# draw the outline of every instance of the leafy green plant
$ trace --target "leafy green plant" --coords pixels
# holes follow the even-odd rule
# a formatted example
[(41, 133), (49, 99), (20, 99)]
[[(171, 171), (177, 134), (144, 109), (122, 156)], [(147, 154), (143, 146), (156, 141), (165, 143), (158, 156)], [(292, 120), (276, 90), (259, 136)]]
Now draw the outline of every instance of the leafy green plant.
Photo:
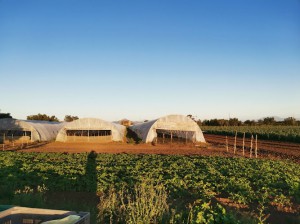
[(192, 206), (189, 214), (188, 223), (194, 224), (194, 223), (205, 224), (224, 223), (222, 224), (237, 223), (241, 223), (238, 219), (231, 214), (227, 212), (225, 208), (221, 205), (217, 203), (214, 207), (211, 203), (212, 202), (202, 202), (202, 203), (197, 205), (197, 204)]
[(259, 201), (258, 210), (258, 214), (257, 218), (258, 224), (264, 224), (269, 216), (270, 215), (266, 213), (267, 208), (267, 204), (269, 196), (268, 189), (264, 188), (262, 190), (262, 194), (260, 194), (261, 197)]
[[(111, 216), (115, 217), (115, 212), (125, 212), (135, 214), (134, 209), (137, 204), (135, 188), (137, 183), (141, 183), (146, 178), (152, 180), (150, 186), (157, 186), (162, 185), (168, 194), (168, 204), (173, 218), (173, 223), (181, 223), (175, 220), (187, 220), (188, 204), (198, 199), (208, 202), (211, 198), (219, 196), (224, 198), (231, 199), (234, 203), (247, 205), (251, 208), (261, 204), (260, 210), (253, 211), (256, 217), (260, 216), (262, 221), (267, 214), (268, 208), (273, 203), (280, 203), (291, 206), (295, 203), (299, 203), (300, 169), (299, 164), (289, 161), (278, 161), (263, 159), (255, 160), (244, 158), (203, 157), (199, 156), (155, 155), (104, 154), (88, 153), (77, 154), (59, 153), (30, 153), (0, 152), (0, 203), (5, 204), (15, 201), (20, 205), (30, 206), (30, 200), (23, 200), (15, 192), (26, 188), (35, 189), (39, 186), (45, 186), (48, 192), (84, 192), (93, 193), (100, 200), (106, 200), (111, 203), (104, 206), (103, 212), (109, 221)], [(124, 206), (121, 202), (114, 203), (113, 197), (122, 197), (119, 192), (123, 190)], [(265, 192), (260, 189), (267, 189), (268, 196), (264, 199)], [(128, 205), (129, 200), (131, 209), (123, 207)], [(148, 195), (143, 198), (153, 199)], [(45, 195), (40, 194), (42, 201)], [(111, 199), (106, 195), (111, 193)], [(149, 193), (152, 191), (148, 190), (143, 193)], [(28, 195), (35, 195), (28, 191)]]

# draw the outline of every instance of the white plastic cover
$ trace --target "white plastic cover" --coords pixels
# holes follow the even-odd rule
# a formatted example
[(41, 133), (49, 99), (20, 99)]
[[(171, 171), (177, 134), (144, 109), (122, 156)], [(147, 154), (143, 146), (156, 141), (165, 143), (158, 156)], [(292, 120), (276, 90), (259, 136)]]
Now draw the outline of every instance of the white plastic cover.
[(0, 130), (6, 131), (10, 130), (14, 130), (31, 131), (31, 141), (50, 141), (55, 139), (59, 130), (60, 130), (63, 125), (63, 123), (59, 122), (39, 121), (33, 120), (20, 120), (7, 118), (5, 119), (0, 119)]
[(66, 122), (61, 129), (58, 134), (56, 138), (56, 141), (65, 142), (67, 134), (66, 133), (67, 130), (111, 130), (112, 134), (112, 140), (115, 141), (124, 141), (125, 134), (126, 130), (126, 127), (122, 125), (105, 121), (100, 119), (94, 118), (80, 118), (82, 119), (75, 120), (71, 122)]
[(157, 137), (156, 129), (170, 130), (183, 131), (190, 131), (195, 132), (195, 136), (194, 137), (197, 143), (198, 142), (205, 142), (205, 140), (202, 132), (198, 124), (190, 118), (186, 116), (182, 115), (167, 115), (169, 116), (162, 117), (158, 119), (147, 122), (134, 125), (129, 127), (129, 128), (137, 134), (144, 142), (148, 143), (153, 141), (153, 139)]

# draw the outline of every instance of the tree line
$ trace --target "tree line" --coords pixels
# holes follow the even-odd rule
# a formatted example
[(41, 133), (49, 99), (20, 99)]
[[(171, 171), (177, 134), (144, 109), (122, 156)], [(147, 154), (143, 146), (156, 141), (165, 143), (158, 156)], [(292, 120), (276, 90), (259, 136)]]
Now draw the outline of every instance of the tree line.
[[(216, 119), (218, 118), (207, 120), (209, 119), (204, 119), (202, 122), (200, 119), (196, 121), (195, 117), (190, 114), (186, 116), (189, 117), (195, 121), (198, 125), (203, 126), (241, 126), (243, 125), (247, 126), (266, 125), (285, 125), (300, 126), (300, 120), (298, 120), (293, 117), (288, 117), (286, 118), (282, 121), (276, 121), (274, 117), (266, 117), (262, 119), (256, 120), (250, 120), (242, 121), (237, 118), (223, 119)], [(35, 115), (31, 115), (27, 116), (27, 120), (38, 120), (42, 121), (59, 122), (59, 119), (55, 116), (53, 115), (51, 116), (44, 114), (39, 113)], [(79, 119), (79, 116), (65, 115), (64, 120), (66, 122), (70, 122)], [(12, 118), (12, 116), (8, 113), (0, 113), (0, 119), (5, 118)]]
[[(35, 115), (31, 115), (27, 116), (27, 120), (33, 120), (46, 121), (55, 122), (59, 122), (59, 119), (55, 116), (53, 115), (51, 116), (44, 114), (39, 113)], [(71, 122), (71, 121), (79, 119), (79, 117), (78, 116), (66, 115), (65, 116), (64, 121), (67, 122)], [(0, 119), (9, 118), (13, 118), (10, 113), (0, 113)]]
[(198, 125), (203, 126), (248, 126), (267, 125), (283, 125), (300, 126), (300, 121), (296, 119), (293, 117), (288, 117), (286, 118), (282, 121), (276, 121), (274, 117), (265, 117), (265, 118), (257, 120), (248, 120), (242, 121), (237, 118), (223, 119), (214, 119), (206, 120), (206, 119), (202, 121), (201, 120), (197, 120)]
[[(36, 115), (33, 115), (27, 116), (27, 120), (33, 120), (50, 121), (59, 122), (59, 119), (55, 116), (54, 115), (50, 116), (49, 116), (45, 114), (40, 114), (40, 113)], [(65, 116), (64, 121), (66, 122), (70, 122), (78, 119), (80, 118), (78, 116), (66, 115)]]

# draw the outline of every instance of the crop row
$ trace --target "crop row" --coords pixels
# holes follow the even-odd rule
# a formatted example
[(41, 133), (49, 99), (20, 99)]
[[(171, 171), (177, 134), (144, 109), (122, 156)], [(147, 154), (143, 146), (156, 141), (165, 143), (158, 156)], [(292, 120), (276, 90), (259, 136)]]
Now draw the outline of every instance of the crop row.
[(44, 185), (51, 191), (77, 191), (100, 192), (106, 191), (112, 187), (119, 189), (124, 185), (131, 186), (145, 178), (150, 178), (165, 185), (173, 197), (192, 196), (198, 197), (204, 194), (219, 195), (226, 195), (237, 202), (246, 204), (259, 201), (262, 189), (267, 190), (273, 199), (283, 196), (299, 201), (300, 189), (300, 172), (299, 165), (289, 162), (265, 160), (255, 160), (240, 158), (205, 157), (194, 156), (192, 157), (182, 156), (142, 155), (130, 155), (126, 154), (112, 155), (100, 155), (88, 156), (88, 154), (72, 154), (20, 153), (6, 152), (0, 154), (0, 185), (2, 189), (8, 191), (22, 189), (26, 186), (33, 187)]
[(258, 139), (270, 140), (283, 141), (300, 143), (300, 126), (202, 126), (201, 129), (205, 132), (209, 134), (215, 134), (233, 136), (237, 131), (238, 136), (242, 137), (244, 132), (246, 136), (247, 137), (251, 137), (251, 135), (258, 135)]

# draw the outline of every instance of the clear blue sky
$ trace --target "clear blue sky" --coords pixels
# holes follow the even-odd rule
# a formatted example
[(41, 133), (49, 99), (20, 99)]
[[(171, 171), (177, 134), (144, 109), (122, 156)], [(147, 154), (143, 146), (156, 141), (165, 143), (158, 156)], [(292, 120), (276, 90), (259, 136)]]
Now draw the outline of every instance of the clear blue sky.
[(193, 114), (200, 119), (237, 117), (241, 119), (251, 118), (255, 119), (267, 116), (291, 116), (300, 117), (300, 0), (251, 0), (247, 1), (175, 0), (98, 1), (54, 0), (0, 0), (0, 81), (1, 99), (0, 108), (2, 112), (10, 112), (14, 117), (24, 119), (28, 115), (40, 113), (55, 115), (62, 120), (65, 114), (76, 115), (80, 117), (97, 117), (107, 120), (117, 120), (125, 117), (133, 120), (150, 119), (169, 114)]

